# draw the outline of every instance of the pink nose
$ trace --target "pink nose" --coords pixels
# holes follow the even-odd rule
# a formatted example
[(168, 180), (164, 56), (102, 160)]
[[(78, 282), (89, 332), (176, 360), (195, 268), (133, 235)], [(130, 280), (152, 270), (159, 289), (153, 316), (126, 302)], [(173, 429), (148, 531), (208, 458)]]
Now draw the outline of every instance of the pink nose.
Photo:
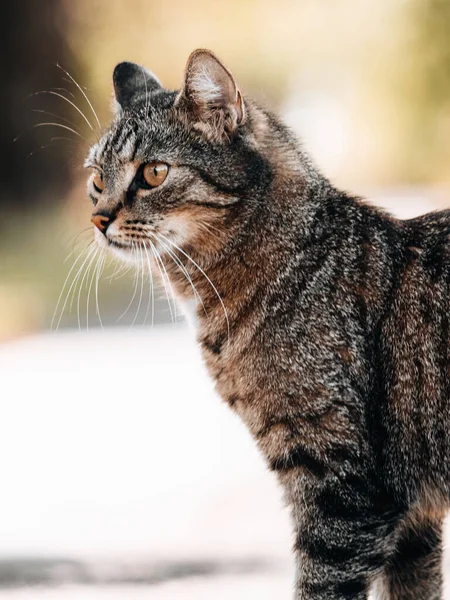
[(100, 214), (94, 214), (91, 218), (91, 222), (98, 228), (101, 233), (105, 234), (108, 227), (111, 221), (111, 219), (107, 216)]

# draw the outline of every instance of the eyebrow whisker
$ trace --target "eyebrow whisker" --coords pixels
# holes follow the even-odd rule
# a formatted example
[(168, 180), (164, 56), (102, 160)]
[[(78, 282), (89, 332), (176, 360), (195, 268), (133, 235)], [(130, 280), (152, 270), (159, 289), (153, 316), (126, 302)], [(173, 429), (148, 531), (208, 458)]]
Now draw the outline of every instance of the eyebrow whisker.
[(46, 126), (54, 126), (62, 128), (71, 132), (75, 134), (86, 142), (87, 142), (87, 139), (77, 131), (74, 129), (70, 127), (60, 123), (54, 122), (45, 122), (41, 123), (38, 123), (32, 126), (35, 128)]
[(99, 119), (95, 110), (92, 104), (84, 90), (82, 88), (70, 73), (65, 69), (58, 63), (55, 65), (66, 74), (70, 79), (77, 87), (80, 90), (88, 104), (95, 118), (99, 128), (101, 131), (101, 125)]

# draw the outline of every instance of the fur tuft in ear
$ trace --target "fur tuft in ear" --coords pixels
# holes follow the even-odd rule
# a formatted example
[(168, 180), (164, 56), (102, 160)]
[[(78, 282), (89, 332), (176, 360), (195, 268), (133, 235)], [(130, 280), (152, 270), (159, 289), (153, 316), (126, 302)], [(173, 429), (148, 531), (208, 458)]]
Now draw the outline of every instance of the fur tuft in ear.
[(180, 92), (176, 101), (176, 105), (183, 106), (189, 110), (197, 121), (199, 126), (203, 131), (208, 132), (208, 126), (213, 137), (221, 137), (231, 135), (245, 120), (245, 108), (242, 96), (232, 75), (213, 53), (208, 50), (198, 49), (191, 54), (187, 63), (183, 88)]
[(127, 62), (122, 62), (115, 67), (113, 75), (113, 82), (116, 101), (123, 110), (133, 105), (138, 100), (143, 98), (145, 94), (149, 94), (162, 88), (161, 84), (154, 74), (145, 68), (135, 63)]

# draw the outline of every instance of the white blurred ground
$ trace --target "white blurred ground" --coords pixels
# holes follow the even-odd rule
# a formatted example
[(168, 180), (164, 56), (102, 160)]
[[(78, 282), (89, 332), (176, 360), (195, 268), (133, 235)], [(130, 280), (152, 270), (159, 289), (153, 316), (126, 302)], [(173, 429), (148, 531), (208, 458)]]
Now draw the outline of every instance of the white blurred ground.
[[(245, 428), (215, 394), (203, 368), (193, 337), (181, 323), (174, 327), (97, 330), (88, 333), (66, 332), (33, 336), (0, 346), (1, 417), (0, 422), (0, 557), (64, 557), (107, 564), (142, 562), (150, 564), (165, 561), (213, 561), (217, 563), (259, 561), (268, 567), (177, 580), (150, 586), (66, 586), (58, 588), (0, 589), (0, 600), (117, 600), (165, 599), (265, 600), (291, 597), (293, 572), (290, 554), (291, 538), (287, 511), (282, 507), (281, 494), (272, 475), (268, 473)], [(397, 213), (406, 218), (432, 208), (422, 197), (406, 195), (396, 199)], [(390, 198), (380, 203), (391, 207)]]
[[(242, 574), (164, 584), (147, 589), (151, 598), (173, 597), (177, 589), (183, 590), (183, 597), (206, 597), (216, 584), (225, 598), (235, 598), (237, 588), (257, 590), (259, 585), (269, 581), (268, 591), (278, 584), (289, 591), (291, 584), (289, 548), (291, 541), (288, 519), (274, 478), (268, 473), (245, 428), (214, 393), (202, 367), (195, 341), (184, 325), (173, 327), (46, 334), (0, 346), (2, 413), (0, 421), (0, 470), (2, 477), (0, 524), (0, 556), (59, 556), (92, 560), (218, 561), (261, 560), (275, 566), (270, 574)], [(97, 588), (87, 592), (59, 590), (58, 598), (113, 598), (111, 587), (103, 593)], [(0, 592), (0, 598), (41, 598), (36, 590)]]

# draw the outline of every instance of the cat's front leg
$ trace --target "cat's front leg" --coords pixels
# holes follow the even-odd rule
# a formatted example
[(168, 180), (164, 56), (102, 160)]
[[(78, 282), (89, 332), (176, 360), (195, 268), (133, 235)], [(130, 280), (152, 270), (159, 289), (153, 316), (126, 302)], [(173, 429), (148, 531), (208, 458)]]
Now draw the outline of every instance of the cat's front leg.
[(296, 519), (296, 534), (295, 547), (297, 566), (295, 600), (367, 600), (372, 583), (381, 570), (393, 547), (395, 525), (398, 521), (395, 510), (375, 505), (368, 497), (365, 506), (360, 493), (348, 486), (344, 486), (340, 489), (334, 485), (324, 485), (314, 495), (306, 494), (306, 503), (301, 510), (295, 511)]

